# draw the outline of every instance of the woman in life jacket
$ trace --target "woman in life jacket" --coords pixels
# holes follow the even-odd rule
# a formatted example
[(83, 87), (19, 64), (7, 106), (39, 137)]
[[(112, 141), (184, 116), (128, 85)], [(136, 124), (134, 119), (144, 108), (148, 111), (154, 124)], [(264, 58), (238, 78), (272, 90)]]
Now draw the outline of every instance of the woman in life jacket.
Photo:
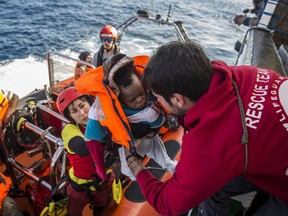
[(92, 102), (91, 96), (80, 94), (74, 87), (70, 87), (61, 92), (57, 99), (57, 106), (60, 113), (67, 118), (71, 122), (64, 126), (61, 135), (72, 167), (69, 171), (69, 178), (70, 178), (67, 189), (67, 195), (69, 196), (68, 211), (70, 212), (70, 216), (77, 216), (82, 215), (82, 211), (87, 204), (90, 203), (93, 209), (93, 215), (98, 215), (105, 206), (109, 203), (112, 193), (111, 185), (114, 178), (114, 173), (110, 172), (105, 180), (100, 179), (95, 168), (94, 162), (86, 146), (83, 133), (85, 132), (85, 127), (88, 120), (88, 115)]

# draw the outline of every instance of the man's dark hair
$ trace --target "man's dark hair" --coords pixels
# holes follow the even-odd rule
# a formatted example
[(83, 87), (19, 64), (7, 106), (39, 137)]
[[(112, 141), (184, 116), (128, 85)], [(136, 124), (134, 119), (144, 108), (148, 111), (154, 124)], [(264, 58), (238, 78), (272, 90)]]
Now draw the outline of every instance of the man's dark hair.
[(196, 101), (208, 90), (213, 74), (212, 65), (209, 59), (204, 52), (201, 46), (191, 41), (185, 42), (174, 41), (159, 47), (149, 61), (145, 68), (142, 80), (144, 87), (150, 89), (157, 94), (161, 95), (169, 104), (172, 94), (177, 93), (187, 97), (192, 101)]
[(89, 52), (85, 51), (81, 53), (80, 54), (78, 58), (83, 61), (85, 61), (85, 58), (90, 55), (91, 55)]
[(132, 81), (132, 78), (131, 78), (133, 74), (136, 74), (133, 67), (126, 66), (121, 68), (115, 73), (114, 77), (114, 81), (119, 88), (120, 86), (124, 87), (124, 88), (130, 85), (131, 85)]

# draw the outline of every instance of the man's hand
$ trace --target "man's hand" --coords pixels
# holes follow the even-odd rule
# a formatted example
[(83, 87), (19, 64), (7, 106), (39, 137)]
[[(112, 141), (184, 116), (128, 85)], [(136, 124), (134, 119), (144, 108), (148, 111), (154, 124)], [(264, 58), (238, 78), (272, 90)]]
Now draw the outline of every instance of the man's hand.
[(136, 156), (131, 154), (128, 148), (124, 147), (124, 150), (126, 158), (127, 164), (130, 169), (135, 177), (137, 177), (137, 174), (142, 170), (146, 168), (144, 166), (140, 160), (138, 160)]
[(235, 24), (239, 26), (240, 24), (241, 26), (246, 18), (246, 16), (244, 15), (236, 15), (233, 20)]

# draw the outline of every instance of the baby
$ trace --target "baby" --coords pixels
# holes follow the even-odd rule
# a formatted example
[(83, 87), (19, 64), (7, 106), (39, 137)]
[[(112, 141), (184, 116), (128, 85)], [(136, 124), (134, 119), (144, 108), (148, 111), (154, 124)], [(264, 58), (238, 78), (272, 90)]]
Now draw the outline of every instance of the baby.
[[(133, 136), (136, 140), (136, 148), (137, 154), (143, 157), (146, 155), (153, 159), (162, 167), (168, 170), (169, 172), (174, 173), (176, 164), (167, 154), (166, 150), (162, 141), (157, 133), (166, 120), (161, 109), (152, 94), (148, 94), (144, 89), (138, 76), (135, 71), (133, 66), (124, 66), (115, 73), (113, 80), (119, 89), (118, 98), (128, 119)], [(127, 164), (123, 146), (119, 151), (121, 163), (121, 172), (132, 180), (136, 180), (133, 174)]]

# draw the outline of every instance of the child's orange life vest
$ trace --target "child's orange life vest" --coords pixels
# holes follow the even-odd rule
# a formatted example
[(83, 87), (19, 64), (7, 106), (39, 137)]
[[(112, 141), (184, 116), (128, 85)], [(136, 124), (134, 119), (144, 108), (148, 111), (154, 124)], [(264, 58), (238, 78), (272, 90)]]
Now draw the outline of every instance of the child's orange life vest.
[[(95, 96), (95, 102), (99, 104), (97, 104), (98, 109), (97, 112), (98, 119), (101, 126), (108, 128), (111, 134), (113, 142), (124, 146), (130, 149), (134, 147), (134, 139), (130, 129), (129, 123), (120, 103), (117, 97), (112, 89), (104, 82), (104, 78), (103, 67), (101, 66), (83, 75), (75, 82), (75, 86), (78, 91), (83, 94), (89, 94)], [(149, 59), (149, 56), (137, 56), (133, 58), (134, 60), (134, 66), (137, 73), (143, 73), (144, 67), (147, 63)]]

